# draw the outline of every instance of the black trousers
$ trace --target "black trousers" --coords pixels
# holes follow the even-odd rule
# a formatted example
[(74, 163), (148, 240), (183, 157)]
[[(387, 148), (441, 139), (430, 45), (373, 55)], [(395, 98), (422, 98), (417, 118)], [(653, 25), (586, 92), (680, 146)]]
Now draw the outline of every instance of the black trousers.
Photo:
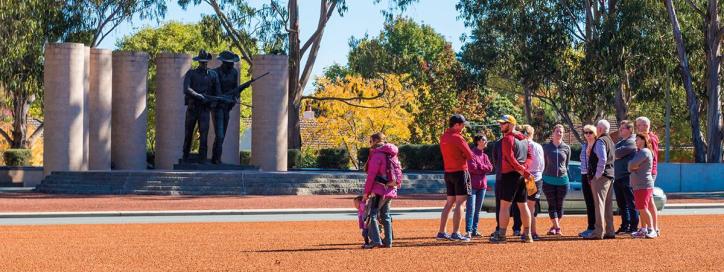
[[(495, 190), (496, 206), (495, 210), (496, 220), (496, 226), (495, 230), (498, 231), (499, 229), (500, 198), (500, 186), (502, 178), (500, 178), (500, 175), (496, 175), (496, 181), (494, 189)], [(520, 215), (520, 211), (516, 203), (512, 203), (510, 210), (510, 215), (513, 220), (513, 231), (520, 231), (522, 226), (522, 220)]]
[(582, 174), (582, 191), (586, 207), (587, 221), (587, 230), (595, 230), (595, 224), (596, 220), (595, 215), (595, 206), (593, 198), (593, 193), (591, 187), (591, 176), (588, 174)]
[(183, 158), (187, 159), (190, 151), (196, 126), (198, 125), (200, 137), (199, 154), (200, 161), (207, 158), (207, 141), (210, 121), (209, 120), (210, 113), (208, 107), (194, 103), (189, 103), (185, 116), (185, 131), (183, 149)]
[(621, 228), (634, 230), (638, 229), (639, 217), (634, 205), (634, 199), (633, 190), (630, 184), (630, 176), (627, 176), (614, 180), (613, 187), (616, 198), (617, 205), (619, 208), (619, 214), (621, 217)]

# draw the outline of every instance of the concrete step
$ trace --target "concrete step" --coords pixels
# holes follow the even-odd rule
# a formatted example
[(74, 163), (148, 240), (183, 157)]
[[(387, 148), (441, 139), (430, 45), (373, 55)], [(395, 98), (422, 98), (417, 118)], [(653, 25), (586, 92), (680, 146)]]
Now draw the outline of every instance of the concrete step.
[[(88, 194), (111, 194), (198, 195), (215, 194), (226, 195), (249, 194), (274, 195), (345, 194), (356, 194), (362, 191), (366, 178), (366, 174), (359, 172), (261, 172), (252, 170), (250, 171), (115, 171), (55, 172), (46, 178), (38, 187), (38, 191), (51, 193)], [(434, 173), (426, 174), (406, 174), (400, 193), (404, 194), (425, 193), (438, 193), (446, 191), (441, 175)]]

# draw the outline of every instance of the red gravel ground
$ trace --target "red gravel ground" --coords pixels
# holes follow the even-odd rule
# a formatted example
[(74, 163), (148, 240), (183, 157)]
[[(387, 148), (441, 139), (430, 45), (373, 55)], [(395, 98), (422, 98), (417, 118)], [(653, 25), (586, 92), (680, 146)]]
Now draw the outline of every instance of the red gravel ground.
[[(107, 211), (122, 210), (126, 211), (151, 210), (204, 210), (227, 209), (269, 209), (292, 208), (353, 208), (351, 199), (355, 195), (321, 195), (299, 196), (161, 196), (114, 195), (104, 196), (54, 195), (34, 193), (2, 193), (0, 197), (0, 212), (41, 212), (64, 211)], [(419, 195), (404, 195), (395, 200), (394, 207), (440, 207), (444, 205), (445, 196), (440, 194), (423, 194)], [(670, 198), (668, 203), (724, 203), (724, 198)]]
[[(436, 220), (395, 220), (395, 247), (390, 249), (359, 250), (361, 238), (354, 221), (175, 224), (87, 225), (31, 226), (12, 226), (0, 227), (0, 271), (479, 271), (682, 271), (721, 271), (724, 266), (723, 228), (724, 216), (662, 216), (663, 237), (651, 240), (620, 237), (614, 240), (586, 241), (567, 236), (526, 244), (511, 241), (504, 245), (493, 245), (479, 239), (467, 244), (437, 241), (431, 238), (436, 231)], [(584, 226), (584, 217), (572, 217), (564, 220), (564, 233), (571, 235)], [(492, 229), (493, 220), (485, 219), (480, 222), (484, 229)]]

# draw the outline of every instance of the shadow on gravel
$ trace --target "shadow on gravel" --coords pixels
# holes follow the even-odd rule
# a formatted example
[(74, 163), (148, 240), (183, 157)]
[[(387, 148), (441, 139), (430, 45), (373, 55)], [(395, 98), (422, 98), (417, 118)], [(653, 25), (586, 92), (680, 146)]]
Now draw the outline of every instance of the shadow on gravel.
[[(431, 239), (427, 237), (404, 237), (402, 238), (396, 238), (393, 244), (393, 248), (438, 247), (447, 247), (470, 246), (484, 244), (488, 244), (495, 245), (488, 241), (489, 236), (481, 239), (476, 239), (468, 243), (449, 241), (439, 241)], [(362, 243), (342, 243), (338, 244), (321, 244), (314, 248), (288, 249), (262, 250), (243, 251), (246, 252), (267, 253), (290, 252), (304, 252), (327, 251), (342, 251), (360, 249)], [(541, 241), (537, 241), (534, 243), (561, 242), (569, 242), (573, 241), (582, 242), (588, 241), (576, 236), (550, 236), (548, 237), (541, 237)], [(521, 240), (514, 237), (509, 237), (507, 243), (523, 243)], [(617, 236), (616, 240), (625, 239), (633, 239), (632, 237), (624, 236)], [(602, 242), (600, 241), (592, 241), (595, 242)]]

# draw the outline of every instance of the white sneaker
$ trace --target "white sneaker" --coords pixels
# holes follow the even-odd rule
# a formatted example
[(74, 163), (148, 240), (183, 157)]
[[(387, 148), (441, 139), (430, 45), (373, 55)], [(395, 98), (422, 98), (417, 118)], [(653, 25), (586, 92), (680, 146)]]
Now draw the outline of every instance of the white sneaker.
[(648, 230), (648, 231), (645, 236), (647, 238), (652, 239), (658, 237), (657, 231), (653, 230)]
[(645, 228), (640, 228), (639, 230), (631, 234), (633, 238), (645, 238), (648, 233), (648, 230)]

